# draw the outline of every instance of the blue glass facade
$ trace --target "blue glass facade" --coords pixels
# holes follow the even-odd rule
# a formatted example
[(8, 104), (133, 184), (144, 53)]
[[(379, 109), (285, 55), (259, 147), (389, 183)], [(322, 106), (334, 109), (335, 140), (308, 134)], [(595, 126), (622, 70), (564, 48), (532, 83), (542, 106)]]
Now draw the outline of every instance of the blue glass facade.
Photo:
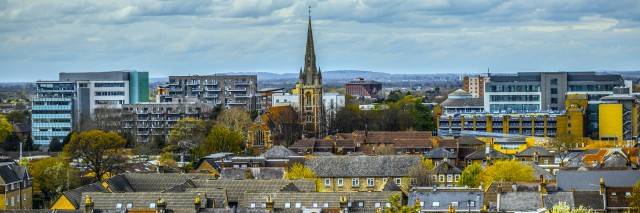
[(73, 121), (73, 103), (76, 95), (75, 90), (75, 83), (61, 82), (37, 82), (37, 97), (32, 100), (32, 136), (35, 144), (48, 146), (53, 138), (57, 138), (60, 142), (69, 134), (72, 129)]

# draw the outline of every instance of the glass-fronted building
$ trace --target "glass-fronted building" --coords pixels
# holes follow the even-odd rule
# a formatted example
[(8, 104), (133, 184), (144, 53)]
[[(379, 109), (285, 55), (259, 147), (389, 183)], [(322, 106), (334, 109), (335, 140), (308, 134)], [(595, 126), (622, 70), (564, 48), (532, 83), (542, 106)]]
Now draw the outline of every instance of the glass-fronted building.
[(36, 96), (32, 101), (32, 135), (34, 143), (40, 145), (48, 145), (56, 137), (60, 142), (71, 132), (74, 116), (74, 103), (76, 99), (76, 84), (72, 82), (49, 82), (43, 81), (36, 84), (37, 88)]

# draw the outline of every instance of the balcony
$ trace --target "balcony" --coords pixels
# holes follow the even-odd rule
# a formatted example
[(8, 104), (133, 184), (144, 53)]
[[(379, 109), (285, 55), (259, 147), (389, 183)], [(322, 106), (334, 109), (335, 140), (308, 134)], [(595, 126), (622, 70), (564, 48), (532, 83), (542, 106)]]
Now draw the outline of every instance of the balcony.
[(178, 110), (168, 110), (167, 113), (170, 114), (175, 114), (173, 115), (177, 114), (180, 114), (180, 111)]
[(229, 88), (225, 90), (228, 90), (226, 91), (233, 92), (245, 92), (248, 90), (245, 88), (240, 89), (238, 88)]
[(191, 91), (194, 92), (201, 92), (204, 90), (200, 87), (195, 87), (194, 89), (193, 87)]
[(237, 98), (249, 98), (252, 96), (248, 94), (235, 94), (234, 97)]
[(220, 96), (216, 94), (204, 94), (203, 97), (206, 98), (217, 98)]
[(246, 86), (250, 85), (253, 83), (250, 81), (237, 81), (236, 80), (235, 85)]
[(211, 82), (205, 81), (204, 85), (209, 86), (214, 86), (218, 85), (218, 82), (217, 81), (213, 81)]
[(191, 86), (195, 86), (200, 84), (200, 82), (198, 81), (190, 81), (185, 85)]
[(230, 101), (226, 103), (229, 105), (246, 105), (247, 103), (248, 102), (238, 101)]
[(223, 91), (219, 88), (205, 88), (206, 91), (213, 92), (220, 92)]
[(197, 111), (189, 110), (184, 113), (186, 114), (196, 114), (200, 113)]
[(163, 110), (155, 110), (150, 113), (155, 114), (157, 115), (159, 114), (163, 114), (166, 112)]
[(150, 120), (159, 121), (164, 120), (164, 118), (162, 117), (152, 117), (152, 119)]
[(170, 87), (171, 86), (175, 86), (180, 85), (180, 83), (178, 80), (177, 82), (175, 81), (171, 82), (169, 82)]
[(138, 130), (137, 135), (149, 135), (149, 131), (139, 131)]
[(136, 114), (148, 114), (149, 112), (150, 111), (142, 110), (138, 110), (137, 109)]

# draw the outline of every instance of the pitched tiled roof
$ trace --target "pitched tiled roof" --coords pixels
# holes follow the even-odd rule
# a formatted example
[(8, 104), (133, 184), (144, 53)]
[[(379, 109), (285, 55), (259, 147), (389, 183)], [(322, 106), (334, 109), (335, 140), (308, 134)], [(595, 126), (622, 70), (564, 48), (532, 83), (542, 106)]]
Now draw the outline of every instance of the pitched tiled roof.
[(458, 146), (458, 140), (454, 139), (443, 139), (438, 141), (438, 146), (442, 148), (457, 148)]
[(288, 149), (283, 146), (273, 146), (262, 155), (264, 157), (267, 159), (287, 159), (291, 156), (298, 156), (296, 153)]
[(19, 133), (27, 133), (31, 132), (31, 126), (27, 123), (14, 123), (12, 126), (14, 132)]
[(24, 173), (24, 169), (20, 169), (21, 166), (16, 163), (12, 161), (10, 162), (4, 162), (0, 163), (0, 184), (7, 184), (16, 182), (20, 182), (22, 179), (22, 174)]
[(393, 147), (396, 148), (400, 149), (411, 148), (420, 148), (424, 149), (433, 147), (432, 143), (430, 140), (420, 139), (402, 139), (400, 140), (395, 140), (393, 143)]
[(353, 149), (357, 146), (356, 145), (353, 140), (343, 139), (338, 139), (334, 141), (336, 142), (336, 148), (341, 148), (339, 147), (345, 148), (349, 148)]
[(554, 181), (556, 180), (555, 176), (548, 171), (541, 167), (535, 163), (530, 161), (525, 161), (520, 163), (524, 163), (522, 164), (527, 165), (533, 168), (533, 176), (531, 180), (534, 181), (538, 181), (541, 174), (543, 176), (545, 180), (550, 181)]
[[(166, 209), (176, 211), (194, 210), (194, 199), (199, 196), (201, 201), (206, 201), (204, 195), (193, 192), (194, 193), (171, 193), (149, 192), (112, 193), (86, 192), (82, 194), (83, 197), (90, 196), (94, 203), (94, 209), (99, 210), (125, 210), (130, 203), (132, 209), (141, 209), (139, 210), (156, 209), (149, 206), (158, 202), (158, 198), (162, 198), (166, 204)], [(80, 209), (84, 209), (86, 202), (81, 202)], [(119, 208), (117, 208), (119, 203)]]
[(315, 140), (315, 143), (314, 148), (332, 148), (333, 146), (333, 141), (329, 139), (317, 139), (319, 140)]
[(578, 207), (581, 206), (595, 210), (604, 210), (604, 202), (603, 197), (604, 196), (600, 195), (599, 191), (575, 191), (573, 193), (574, 207)]
[(444, 159), (442, 158), (456, 159), (458, 156), (453, 153), (452, 153), (444, 148), (435, 148), (424, 154), (425, 156), (426, 157), (430, 159)]
[(509, 159), (510, 157), (492, 148), (490, 148), (490, 150), (488, 154), (486, 153), (486, 149), (484, 150), (479, 150), (471, 154), (466, 156), (465, 159), (475, 159), (473, 160), (480, 159), (486, 159), (486, 156), (490, 156), (492, 160), (493, 159)]
[[(158, 192), (175, 186), (183, 183), (188, 180), (201, 179), (206, 179), (211, 178), (205, 174), (193, 174), (195, 173), (187, 174), (168, 174), (166, 173), (161, 175), (152, 173), (150, 174), (126, 173), (128, 174), (119, 175), (115, 177), (121, 176), (125, 177), (126, 182), (120, 180), (119, 178), (118, 181), (109, 182), (109, 186), (112, 190), (115, 188), (119, 189), (113, 192), (129, 192), (132, 190), (136, 192)], [(106, 180), (113, 179), (110, 178)]]
[(306, 149), (313, 149), (315, 144), (315, 139), (303, 139), (296, 141), (296, 142), (287, 148), (291, 149), (295, 149), (299, 148)]
[(543, 199), (545, 206), (545, 208), (549, 210), (551, 209), (560, 202), (564, 202), (568, 205), (573, 208), (575, 208), (578, 206), (574, 206), (574, 200), (573, 193), (571, 192), (552, 192), (545, 195), (543, 195)]
[(255, 179), (262, 179), (266, 180), (275, 179), (283, 179), (284, 177), (284, 168), (274, 168), (265, 167), (261, 168), (256, 168), (257, 172), (254, 176)]
[(453, 165), (448, 162), (442, 162), (432, 170), (437, 174), (461, 174), (462, 172), (462, 170)]
[(469, 146), (473, 146), (484, 145), (485, 143), (473, 137), (469, 136), (460, 136), (458, 139), (458, 141), (461, 146), (464, 145)]
[(82, 193), (85, 192), (108, 192), (108, 190), (102, 186), (100, 182), (98, 182), (91, 184), (87, 185), (71, 190), (64, 192), (63, 195), (70, 201), (73, 206), (77, 209), (79, 208), (81, 203), (85, 201), (82, 198)]
[(224, 168), (222, 171), (222, 173), (220, 179), (240, 180), (248, 179), (247, 178), (247, 169), (249, 168)]
[(600, 178), (603, 178), (606, 185), (609, 186), (633, 186), (640, 176), (640, 170), (615, 170), (611, 171), (556, 171), (556, 180), (560, 191), (569, 191), (572, 186), (577, 191), (598, 191)]
[(499, 209), (506, 211), (523, 211), (527, 212), (534, 211), (534, 212), (543, 207), (541, 201), (540, 203), (541, 197), (541, 192), (509, 192), (507, 193), (502, 193), (500, 196), (500, 204)]
[(286, 180), (282, 179), (278, 180), (209, 180), (197, 179), (193, 181), (197, 188), (210, 189), (222, 189), (226, 190), (229, 202), (237, 202), (240, 197), (245, 191), (266, 192), (277, 192), (285, 188), (288, 184), (293, 183), (301, 192), (316, 191), (316, 184), (315, 180)]
[(537, 152), (538, 156), (543, 157), (552, 157), (555, 155), (548, 150), (542, 147), (538, 146), (531, 146), (520, 152), (515, 155), (518, 157), (533, 157), (535, 152)]
[[(285, 208), (285, 203), (289, 203), (291, 208), (296, 208), (296, 203), (300, 203), (300, 208), (339, 208), (340, 199), (345, 195), (347, 196), (347, 201), (352, 203), (350, 211), (355, 208), (361, 208), (358, 203), (362, 202), (364, 208), (375, 208), (376, 203), (383, 207), (387, 202), (390, 196), (397, 193), (401, 193), (399, 190), (394, 192), (285, 192), (273, 193), (247, 192), (241, 197), (238, 204), (239, 208), (250, 208), (251, 204), (255, 204), (256, 208), (261, 208), (268, 195), (272, 199), (276, 212)], [(317, 207), (313, 207), (314, 203), (315, 203)], [(326, 203), (328, 207), (324, 207), (325, 203)]]
[(387, 131), (368, 131), (366, 138), (366, 142), (372, 144), (378, 144), (383, 143), (390, 144), (397, 140), (424, 139), (428, 139), (432, 137), (432, 133), (429, 131), (405, 131), (401, 132)]
[(410, 167), (417, 164), (421, 163), (421, 156), (395, 155), (388, 155), (386, 156), (343, 156), (321, 157), (317, 157), (309, 159), (305, 162), (305, 166), (311, 169), (319, 177), (402, 177), (407, 176)]
[[(415, 205), (417, 199), (418, 199), (425, 204), (421, 207), (422, 211), (435, 212), (447, 212), (449, 206), (453, 202), (458, 202), (458, 206), (455, 210), (459, 211), (458, 209), (465, 211), (469, 209), (476, 212), (481, 209), (484, 197), (484, 193), (477, 189), (466, 189), (468, 190), (450, 191), (441, 190), (431, 191), (413, 191), (409, 193), (408, 198), (408, 205), (411, 206)], [(471, 206), (466, 202), (469, 200), (475, 202), (475, 205)], [(434, 206), (433, 203), (435, 202), (439, 202), (439, 206)]]

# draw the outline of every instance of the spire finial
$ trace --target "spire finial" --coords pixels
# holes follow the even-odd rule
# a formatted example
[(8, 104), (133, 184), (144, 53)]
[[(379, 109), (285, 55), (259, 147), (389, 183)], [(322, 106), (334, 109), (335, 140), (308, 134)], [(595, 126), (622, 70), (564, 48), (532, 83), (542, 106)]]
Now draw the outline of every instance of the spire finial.
[(308, 8), (309, 16), (309, 21), (311, 18), (311, 7), (309, 4)]

